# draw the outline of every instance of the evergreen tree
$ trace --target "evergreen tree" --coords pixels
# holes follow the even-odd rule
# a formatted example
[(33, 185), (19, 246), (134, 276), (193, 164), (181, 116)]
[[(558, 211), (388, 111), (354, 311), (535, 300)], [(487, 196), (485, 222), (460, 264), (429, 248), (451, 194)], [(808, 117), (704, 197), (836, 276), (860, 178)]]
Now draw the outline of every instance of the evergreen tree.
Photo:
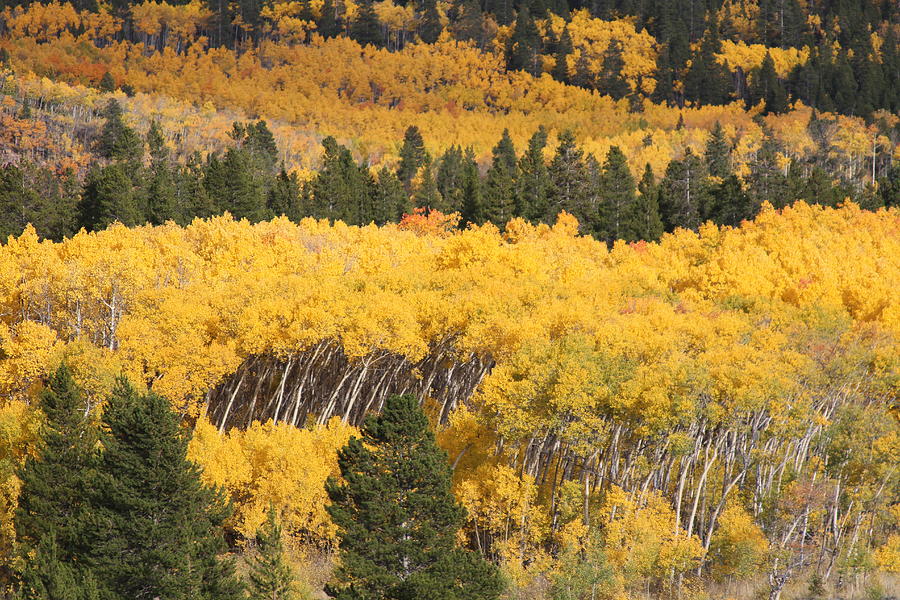
[(672, 105), (675, 100), (675, 73), (671, 62), (668, 44), (665, 44), (657, 56), (656, 67), (654, 77), (657, 83), (651, 98), (654, 102)]
[(623, 75), (622, 71), (624, 67), (623, 50), (621, 42), (616, 39), (612, 39), (609, 45), (603, 54), (602, 63), (599, 81), (599, 91), (604, 94), (610, 95), (613, 99), (618, 100), (622, 99), (629, 93), (630, 89)]
[(310, 181), (307, 190), (309, 201), (308, 205), (311, 216), (342, 221), (349, 224), (359, 224), (364, 217), (368, 216), (366, 207), (372, 206), (372, 193), (374, 184), (368, 174), (368, 169), (358, 166), (354, 161), (349, 149), (337, 143), (335, 139), (329, 136), (322, 141), (324, 152), (321, 168), (314, 179)]
[(477, 46), (482, 47), (485, 41), (484, 26), (484, 16), (481, 9), (481, 3), (477, 0), (456, 0), (459, 6), (457, 10), (457, 19), (451, 19), (451, 30), (455, 39), (459, 41), (467, 41), (476, 43)]
[(634, 237), (641, 240), (656, 241), (663, 235), (664, 228), (659, 209), (659, 189), (652, 169), (648, 163), (638, 185), (639, 194), (637, 199), (636, 210), (638, 227), (634, 232)]
[(688, 148), (682, 160), (673, 159), (669, 164), (660, 187), (660, 211), (662, 219), (668, 231), (678, 228), (696, 229), (700, 225), (703, 207), (706, 203), (706, 172), (700, 159)]
[(159, 124), (155, 120), (151, 122), (146, 139), (151, 161), (146, 184), (145, 218), (154, 225), (162, 224), (168, 220), (175, 220), (178, 215), (175, 184), (171, 166), (169, 160), (169, 153)]
[(223, 185), (219, 196), (214, 199), (220, 208), (231, 213), (235, 219), (246, 219), (251, 222), (258, 222), (265, 217), (266, 198), (270, 181), (268, 175), (260, 170), (258, 163), (247, 147), (237, 147), (228, 149), (221, 163), (221, 167), (223, 178)]
[(116, 91), (116, 84), (114, 79), (108, 70), (103, 76), (99, 82), (98, 89), (102, 92), (110, 93)]
[(139, 395), (124, 379), (120, 379), (107, 402), (103, 415), (101, 440), (104, 449), (92, 487), (89, 521), (89, 542), (82, 562), (90, 567), (97, 578), (103, 597), (113, 599), (195, 598), (207, 600), (239, 600), (243, 595), (230, 561), (217, 558), (225, 548), (222, 524), (230, 511), (220, 493), (202, 484), (199, 468), (186, 459), (188, 438), (167, 400), (153, 393)]
[(716, 55), (721, 52), (721, 43), (717, 21), (714, 15), (712, 21), (701, 42), (699, 50), (694, 54), (691, 65), (684, 78), (685, 97), (700, 105), (721, 104), (727, 101), (729, 93), (730, 72), (727, 67), (719, 64)]
[(582, 223), (586, 220), (586, 207), (588, 203), (588, 176), (583, 151), (576, 145), (574, 133), (568, 130), (559, 134), (559, 145), (548, 169), (552, 186), (548, 195), (548, 212), (543, 218), (551, 220), (561, 211), (565, 210), (577, 216)]
[(436, 0), (421, 0), (422, 2), (419, 31), (422, 41), (428, 44), (432, 44), (437, 41), (442, 31), (442, 25), (436, 4)]
[(760, 149), (750, 164), (750, 173), (747, 179), (750, 197), (754, 206), (758, 208), (763, 202), (769, 202), (777, 208), (782, 208), (794, 199), (787, 197), (788, 193), (787, 179), (778, 162), (779, 145), (771, 131), (767, 131)]
[(288, 174), (283, 166), (268, 194), (267, 203), (267, 212), (272, 216), (286, 216), (293, 221), (297, 222), (304, 217), (300, 204), (301, 186), (296, 174), (292, 173)]
[(544, 161), (543, 151), (547, 143), (547, 131), (541, 126), (530, 138), (526, 149), (519, 161), (519, 175), (517, 183), (516, 203), (517, 201), (516, 214), (532, 221), (538, 221), (545, 218), (547, 211), (548, 195), (552, 184), (547, 167)]
[(429, 159), (420, 171), (416, 186), (413, 195), (413, 205), (416, 207), (424, 207), (438, 210), (442, 212), (446, 212), (447, 208), (437, 186), (435, 179), (433, 165)]
[(402, 184), (394, 172), (387, 167), (383, 167), (378, 173), (373, 194), (373, 218), (375, 223), (379, 225), (389, 222), (398, 222), (403, 214), (411, 212), (412, 206)]
[(734, 175), (729, 175), (720, 183), (712, 187), (707, 199), (708, 203), (703, 212), (703, 219), (712, 221), (719, 225), (738, 226), (743, 220), (752, 219), (755, 215), (756, 211), (749, 196), (744, 190), (738, 177)]
[(248, 575), (249, 583), (250, 600), (297, 600), (298, 595), (293, 588), (294, 580), (291, 567), (286, 561), (281, 536), (281, 528), (277, 521), (274, 509), (270, 507), (266, 522), (257, 533), (256, 540), (257, 544), (255, 554), (251, 555), (249, 562), (250, 571)]
[(341, 30), (336, 18), (336, 8), (333, 0), (324, 0), (320, 13), (320, 17), (317, 22), (317, 32), (326, 39), (337, 36)]
[(610, 246), (615, 240), (637, 241), (641, 231), (641, 219), (637, 209), (637, 201), (634, 179), (627, 165), (626, 157), (618, 146), (612, 146), (608, 152), (601, 172), (599, 185), (600, 203), (599, 226), (596, 233), (599, 238), (605, 240)]
[(15, 518), (16, 537), (19, 544), (23, 568), (19, 575), (22, 599), (67, 598), (89, 600), (85, 595), (85, 580), (91, 576), (77, 559), (84, 554), (85, 517), (89, 509), (87, 499), (96, 458), (94, 447), (97, 437), (89, 416), (89, 406), (75, 382), (68, 367), (62, 365), (52, 374), (40, 396), (40, 407), (46, 419), (41, 429), (39, 447), (36, 455), (28, 457), (18, 474), (21, 484)]
[(484, 222), (484, 215), (482, 193), (482, 185), (473, 149), (470, 147), (465, 150), (463, 172), (463, 199), (460, 226), (463, 227), (470, 223), (480, 224)]
[(114, 163), (104, 167), (94, 166), (87, 174), (82, 198), (78, 208), (80, 225), (89, 230), (101, 230), (117, 220), (127, 226), (133, 226), (142, 222), (142, 215), (136, 201), (132, 183), (122, 163)]
[(424, 147), (424, 142), (418, 127), (413, 125), (408, 127), (404, 135), (404, 139), (399, 154), (400, 159), (397, 171), (397, 176), (409, 192), (411, 188), (411, 183), (420, 168), (425, 164), (427, 157), (427, 153)]
[(710, 175), (721, 178), (727, 178), (731, 173), (731, 146), (727, 140), (724, 130), (719, 121), (716, 121), (705, 148), (704, 158), (707, 169)]
[(515, 149), (508, 130), (504, 130), (501, 139), (492, 151), (493, 157), (491, 166), (486, 175), (483, 199), (486, 219), (501, 228), (515, 215), (515, 189), (518, 169)]
[(449, 147), (439, 161), (436, 176), (436, 182), (438, 190), (448, 211), (455, 212), (461, 211), (464, 201), (464, 164), (463, 149), (457, 145)]
[(765, 109), (763, 114), (773, 113), (778, 114), (786, 112), (788, 108), (787, 93), (775, 70), (774, 61), (768, 51), (760, 67), (753, 70), (748, 106), (753, 106), (760, 101), (764, 102)]
[(339, 600), (421, 599), (426, 600), (490, 600), (498, 597), (503, 587), (496, 568), (476, 554), (457, 546), (456, 535), (464, 520), (464, 511), (450, 491), (450, 469), (445, 452), (438, 447), (423, 412), (413, 396), (393, 396), (387, 400), (381, 415), (368, 418), (362, 429), (362, 438), (353, 438), (339, 453), (338, 462), (344, 485), (330, 479), (326, 487), (331, 503), (326, 509), (338, 529), (340, 563), (332, 582), (325, 588), (328, 595)]
[(372, 0), (363, 0), (359, 5), (356, 17), (351, 27), (351, 37), (364, 46), (370, 44), (377, 47), (383, 46), (384, 42), (381, 23), (379, 21)]
[(551, 75), (558, 81), (565, 83), (571, 83), (569, 75), (568, 64), (568, 58), (573, 52), (573, 45), (567, 25), (560, 36), (556, 51), (554, 55), (555, 63)]
[(535, 76), (539, 75), (541, 70), (539, 61), (541, 40), (540, 34), (527, 6), (523, 5), (518, 12), (513, 30), (507, 46), (507, 60), (508, 68), (514, 70), (523, 70)]
[(105, 159), (127, 161), (138, 164), (143, 153), (143, 144), (137, 133), (125, 124), (121, 105), (114, 99), (110, 99), (102, 113), (105, 122), (97, 143), (97, 153)]

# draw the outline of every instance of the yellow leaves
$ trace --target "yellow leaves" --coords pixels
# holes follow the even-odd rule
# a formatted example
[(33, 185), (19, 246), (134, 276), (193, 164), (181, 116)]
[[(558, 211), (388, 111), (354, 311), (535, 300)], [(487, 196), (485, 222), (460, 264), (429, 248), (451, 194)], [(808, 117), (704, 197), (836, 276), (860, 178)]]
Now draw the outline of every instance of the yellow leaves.
[(875, 550), (874, 555), (875, 562), (881, 570), (890, 573), (900, 573), (900, 534), (892, 534), (884, 545)]
[(335, 530), (324, 508), (328, 501), (324, 485), (328, 477), (337, 476), (337, 452), (357, 431), (335, 417), (326, 425), (302, 430), (285, 423), (253, 423), (246, 431), (236, 430), (221, 435), (206, 419), (198, 420), (188, 451), (188, 457), (203, 468), (203, 477), (208, 483), (222, 487), (234, 502), (235, 512), (230, 522), (235, 531), (246, 538), (253, 537), (266, 518), (270, 505), (279, 512), (285, 532), (298, 542), (325, 544), (334, 542)]
[(16, 400), (0, 405), (0, 565), (9, 566), (14, 556), (15, 531), (13, 518), (17, 503), (21, 483), (16, 474), (16, 470), (33, 451), (38, 439), (38, 432), (42, 419), (39, 413), (22, 401)]
[(613, 485), (608, 492), (600, 511), (603, 521), (602, 525), (605, 535), (607, 558), (627, 583), (642, 577), (660, 578), (668, 575), (670, 571), (682, 572), (696, 566), (705, 554), (702, 543), (696, 535), (689, 536), (676, 522), (674, 512), (665, 499), (657, 492), (648, 492), (645, 497), (636, 497)]
[(54, 369), (62, 347), (55, 331), (45, 325), (30, 321), (23, 321), (12, 328), (0, 323), (0, 400), (6, 401), (10, 399), (25, 399), (33, 397), (41, 382), (41, 378), (49, 373)]
[(716, 532), (712, 539), (710, 549), (710, 558), (714, 567), (714, 574), (721, 578), (734, 577), (742, 579), (751, 576), (765, 559), (769, 544), (763, 532), (748, 513), (737, 504), (729, 504), (719, 517)]
[(809, 47), (804, 47), (800, 49), (794, 48), (783, 49), (775, 47), (769, 47), (759, 44), (747, 44), (741, 40), (737, 42), (727, 39), (722, 41), (722, 51), (716, 55), (717, 60), (721, 65), (727, 63), (731, 69), (739, 67), (747, 72), (761, 65), (767, 52), (771, 55), (778, 75), (783, 78), (787, 77), (793, 68), (799, 65), (805, 64), (809, 57)]

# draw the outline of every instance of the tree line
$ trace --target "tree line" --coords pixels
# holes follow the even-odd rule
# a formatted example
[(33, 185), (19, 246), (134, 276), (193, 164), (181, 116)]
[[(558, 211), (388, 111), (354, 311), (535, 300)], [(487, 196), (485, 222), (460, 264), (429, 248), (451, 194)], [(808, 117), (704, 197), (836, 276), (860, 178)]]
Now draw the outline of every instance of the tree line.
[[(0, 170), (0, 235), (18, 234), (30, 222), (43, 237), (59, 240), (81, 229), (101, 230), (116, 220), (127, 225), (181, 223), (226, 212), (252, 223), (284, 215), (296, 222), (305, 217), (336, 220), (355, 225), (394, 223), (417, 208), (461, 215), (460, 225), (492, 223), (501, 228), (512, 218), (551, 223), (562, 210), (577, 216), (583, 231), (611, 244), (616, 240), (654, 240), (678, 227), (694, 229), (704, 222), (735, 226), (755, 216), (765, 201), (779, 209), (797, 200), (834, 207), (849, 197), (866, 208), (897, 205), (900, 200), (900, 167), (894, 166), (873, 186), (861, 186), (832, 177), (826, 147), (814, 152), (808, 160), (785, 163), (779, 141), (769, 131), (744, 176), (735, 173), (732, 161), (734, 142), (717, 123), (700, 155), (688, 149), (682, 157), (671, 161), (660, 178), (648, 165), (639, 176), (631, 172), (623, 152), (614, 145), (601, 160), (581, 150), (572, 131), (559, 133), (559, 142), (548, 161), (548, 132), (540, 127), (520, 153), (506, 131), (493, 149), (489, 165), (479, 165), (472, 149), (452, 146), (439, 156), (431, 157), (419, 128), (411, 125), (404, 134), (396, 167), (386, 166), (374, 172), (331, 136), (324, 139), (321, 168), (306, 182), (280, 165), (275, 139), (264, 121), (233, 124), (230, 148), (203, 158), (196, 151), (183, 165), (175, 161), (167, 147), (165, 134), (155, 121), (143, 137), (124, 123), (121, 105), (111, 99), (104, 110), (105, 122), (95, 142), (95, 159), (82, 180), (70, 172), (61, 176), (34, 164), (7, 165)], [(814, 115), (807, 126), (813, 134), (830, 123)]]
[[(167, 399), (152, 392), (141, 393), (122, 377), (99, 409), (88, 401), (64, 363), (48, 379), (38, 402), (45, 419), (36, 451), (18, 470), (22, 483), (14, 522), (19, 560), (7, 576), (13, 580), (13, 598), (20, 600), (210, 599), (293, 600), (301, 597), (286, 557), (276, 507), (272, 505), (248, 552), (246, 579), (237, 575), (234, 557), (229, 556), (223, 525), (231, 510), (230, 502), (219, 489), (203, 484), (198, 467), (186, 458), (189, 434)], [(328, 481), (329, 513), (338, 529), (341, 563), (326, 591), (330, 597), (345, 600), (428, 598), (455, 600), (496, 599), (504, 587), (497, 568), (456, 541), (466, 513), (450, 491), (450, 468), (446, 453), (437, 446), (426, 416), (413, 396), (392, 396), (379, 416), (372, 416), (338, 456), (342, 480)]]
[[(397, 50), (417, 40), (432, 44), (445, 32), (456, 40), (475, 43), (483, 50), (500, 50), (510, 70), (524, 70), (539, 76), (544, 70), (542, 57), (554, 57), (550, 76), (565, 83), (595, 90), (618, 99), (629, 97), (637, 110), (643, 97), (676, 106), (722, 104), (738, 100), (753, 106), (764, 101), (766, 112), (786, 112), (789, 102), (800, 101), (819, 110), (866, 117), (879, 110), (900, 111), (900, 61), (896, 24), (899, 12), (894, 3), (801, 3), (797, 0), (761, 0), (745, 10), (729, 2), (698, 0), (636, 2), (632, 0), (519, 0), (454, 0), (442, 15), (435, 0), (398, 1), (395, 8), (412, 11), (403, 24), (385, 22), (379, 15), (374, 0), (361, 0), (351, 12), (342, 0), (325, 0), (321, 6), (307, 0), (296, 4), (290, 17), (305, 25), (307, 42), (312, 32), (327, 38), (346, 35), (362, 44)], [(637, 30), (649, 33), (659, 43), (653, 90), (632, 89), (624, 82), (622, 40), (613, 39), (603, 54), (598, 72), (581, 52), (576, 60), (568, 25), (559, 33), (541, 30), (536, 22), (555, 14), (569, 22), (571, 11), (583, 9), (599, 20), (630, 19)], [(224, 3), (219, 0), (205, 0), (208, 17), (198, 20), (196, 33), (212, 45), (244, 50), (280, 36), (271, 22), (271, 10), (257, 0)], [(809, 58), (779, 77), (770, 57), (749, 71), (719, 59), (724, 39), (773, 48), (809, 48)], [(149, 42), (134, 24), (130, 9), (139, 3), (117, 0), (111, 8), (124, 22), (118, 37), (136, 42)], [(96, 0), (79, 0), (73, 4), (80, 10), (98, 11)], [(167, 33), (164, 26), (152, 44), (163, 50)], [(510, 27), (508, 40), (498, 42), (498, 27)], [(16, 0), (1, 4), (11, 8), (30, 4)]]

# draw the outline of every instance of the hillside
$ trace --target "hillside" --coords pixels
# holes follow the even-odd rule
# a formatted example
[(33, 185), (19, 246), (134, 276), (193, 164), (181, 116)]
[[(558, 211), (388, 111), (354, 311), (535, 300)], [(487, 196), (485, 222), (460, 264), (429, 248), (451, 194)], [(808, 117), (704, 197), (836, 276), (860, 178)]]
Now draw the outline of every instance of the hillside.
[[(27, 3), (7, 0), (0, 13), (0, 598), (122, 600), (136, 598), (406, 600), (570, 600), (891, 598), (900, 590), (900, 13), (896, 2), (804, 0), (351, 0)], [(425, 513), (454, 525), (423, 534), (455, 557), (436, 578), (415, 580), (404, 557), (392, 592), (360, 592), (390, 579), (347, 549), (379, 551), (378, 532), (399, 531), (409, 551), (404, 501), (380, 510), (389, 494), (425, 490), (411, 483), (373, 490), (350, 474), (355, 463), (370, 476), (397, 420), (425, 443), (386, 472), (418, 469), (437, 491)], [(393, 515), (395, 530), (348, 515), (354, 485), (375, 515)]]

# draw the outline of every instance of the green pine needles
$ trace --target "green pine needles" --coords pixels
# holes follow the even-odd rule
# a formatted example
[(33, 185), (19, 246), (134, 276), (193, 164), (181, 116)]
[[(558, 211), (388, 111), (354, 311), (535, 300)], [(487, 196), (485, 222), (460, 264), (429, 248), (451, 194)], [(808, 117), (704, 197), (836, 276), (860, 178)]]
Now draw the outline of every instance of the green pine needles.
[(333, 480), (326, 486), (331, 503), (327, 510), (338, 527), (340, 565), (325, 592), (339, 600), (493, 600), (502, 592), (502, 583), (496, 568), (475, 553), (458, 546), (456, 537), (465, 517), (464, 510), (451, 494), (451, 472), (445, 452), (438, 447), (426, 417), (412, 396), (395, 396), (388, 399), (380, 416), (368, 418), (362, 429), (362, 438), (354, 438), (340, 451), (338, 460), (343, 484)]

